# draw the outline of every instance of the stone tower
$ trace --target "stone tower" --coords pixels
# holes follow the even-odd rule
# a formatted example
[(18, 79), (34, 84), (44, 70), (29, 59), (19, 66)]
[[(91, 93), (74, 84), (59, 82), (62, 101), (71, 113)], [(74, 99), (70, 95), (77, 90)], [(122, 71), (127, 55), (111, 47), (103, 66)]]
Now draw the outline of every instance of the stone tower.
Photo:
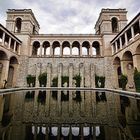
[(18, 33), (31, 34), (38, 34), (39, 32), (39, 28), (40, 28), (38, 23), (31, 9), (8, 9), (7, 13), (6, 28), (10, 31), (14, 33)]
[(106, 56), (111, 56), (111, 50), (110, 41), (125, 27), (127, 23), (127, 13), (126, 9), (102, 9), (99, 17), (95, 25), (95, 30), (97, 35), (101, 35), (102, 37), (104, 49), (103, 47), (103, 55)]
[(107, 33), (111, 34), (110, 33), (116, 34), (120, 32), (126, 25), (127, 24), (127, 20), (126, 16), (127, 12), (126, 9), (102, 9), (99, 17), (97, 21), (95, 26), (96, 34), (109, 34)]

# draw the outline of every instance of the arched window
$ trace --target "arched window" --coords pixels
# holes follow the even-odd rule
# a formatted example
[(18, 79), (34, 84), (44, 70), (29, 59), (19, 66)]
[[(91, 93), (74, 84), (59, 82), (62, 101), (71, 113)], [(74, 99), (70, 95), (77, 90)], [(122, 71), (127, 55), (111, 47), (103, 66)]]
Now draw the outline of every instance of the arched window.
[(75, 41), (74, 43), (73, 41), (72, 48), (72, 55), (80, 55), (80, 46), (79, 42)]
[(15, 32), (20, 33), (21, 31), (22, 19), (21, 18), (17, 18), (15, 24)]
[(53, 53), (53, 55), (60, 55), (60, 43), (58, 41), (54, 41), (52, 45)]
[(118, 19), (114, 17), (111, 19), (112, 29), (112, 31), (113, 33), (118, 32)]
[(63, 55), (70, 55), (70, 43), (66, 41), (65, 42), (64, 41), (62, 45), (63, 51)]
[(88, 41), (86, 41), (82, 43), (82, 55), (89, 55), (89, 51), (90, 45)]
[(50, 43), (47, 41), (46, 40), (43, 44), (42, 56), (43, 55), (50, 55)]
[(100, 55), (100, 45), (98, 41), (95, 41), (94, 43), (93, 41), (92, 48), (93, 55), (97, 55), (95, 56)]
[(40, 43), (37, 41), (36, 40), (33, 44), (32, 55), (39, 55), (39, 53)]

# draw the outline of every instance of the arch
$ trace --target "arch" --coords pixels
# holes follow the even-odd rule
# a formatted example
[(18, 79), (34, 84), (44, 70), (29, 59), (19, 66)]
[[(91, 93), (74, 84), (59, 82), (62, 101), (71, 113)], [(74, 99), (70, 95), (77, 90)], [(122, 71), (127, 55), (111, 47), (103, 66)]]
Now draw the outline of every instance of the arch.
[(140, 44), (139, 44), (136, 49), (136, 50), (135, 54), (139, 54), (140, 56)]
[(118, 32), (118, 19), (115, 17), (114, 17), (111, 19), (112, 31), (114, 33)]
[(120, 65), (120, 58), (119, 57), (115, 57), (115, 59), (113, 61), (113, 65)]
[(0, 60), (7, 60), (8, 58), (7, 54), (5, 52), (1, 50), (0, 51)]
[(70, 55), (70, 43), (68, 41), (64, 41), (62, 44), (62, 54), (65, 55)]
[(98, 41), (94, 41), (92, 44), (92, 49), (93, 55), (100, 55), (100, 45)]
[(16, 18), (15, 23), (15, 32), (20, 33), (21, 32), (22, 20), (21, 18)]
[(72, 55), (80, 55), (80, 43), (78, 41), (74, 41), (72, 44)]
[(10, 64), (18, 64), (18, 59), (14, 56), (13, 55), (10, 59)]
[(122, 60), (129, 61), (133, 61), (132, 53), (129, 51), (127, 51), (123, 54), (122, 59)]
[(52, 45), (53, 53), (53, 55), (60, 55), (60, 43), (58, 41), (54, 41)]
[(88, 41), (84, 41), (82, 44), (82, 55), (89, 55), (89, 53), (90, 43)]
[(43, 49), (42, 54), (43, 55), (50, 55), (50, 43), (48, 41), (44, 41), (46, 42), (43, 42), (42, 49)]
[(39, 53), (40, 43), (37, 41), (35, 41), (33, 42), (32, 55), (39, 55)]

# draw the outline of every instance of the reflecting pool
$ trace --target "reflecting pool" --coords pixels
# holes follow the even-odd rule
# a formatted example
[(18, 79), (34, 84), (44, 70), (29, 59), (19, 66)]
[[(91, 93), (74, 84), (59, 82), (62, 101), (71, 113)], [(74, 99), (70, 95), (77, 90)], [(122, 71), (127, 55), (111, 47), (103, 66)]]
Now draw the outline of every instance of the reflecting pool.
[(61, 90), (57, 91), (45, 90), (37, 90), (33, 91), (25, 91), (9, 93), (4, 94), (0, 94), (0, 140), (131, 140), (140, 139), (140, 99), (121, 95), (110, 92), (94, 91), (83, 91)]

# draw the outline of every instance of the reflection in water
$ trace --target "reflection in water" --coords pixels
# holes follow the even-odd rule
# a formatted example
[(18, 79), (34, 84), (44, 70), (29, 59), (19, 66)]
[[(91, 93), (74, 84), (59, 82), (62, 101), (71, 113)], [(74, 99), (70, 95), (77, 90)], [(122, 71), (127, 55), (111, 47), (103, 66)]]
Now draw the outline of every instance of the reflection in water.
[(0, 96), (0, 140), (56, 140), (107, 140), (129, 140), (140, 139), (140, 100), (128, 97), (112, 94), (114, 93), (108, 93), (96, 91), (66, 91), (68, 90), (60, 91), (39, 91), (31, 91), (19, 92), (12, 94), (6, 94)]

